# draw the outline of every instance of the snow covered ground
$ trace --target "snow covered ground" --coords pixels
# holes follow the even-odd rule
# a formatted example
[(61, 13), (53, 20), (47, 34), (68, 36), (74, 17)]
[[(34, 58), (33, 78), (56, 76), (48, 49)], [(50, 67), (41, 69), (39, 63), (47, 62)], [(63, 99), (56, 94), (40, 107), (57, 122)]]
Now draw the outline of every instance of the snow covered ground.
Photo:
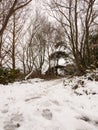
[[(87, 79), (74, 77), (75, 78), (64, 78), (55, 80), (47, 81), (39, 79), (34, 79), (22, 82), (17, 82), (13, 84), (5, 85), (0, 85), (0, 130), (98, 130), (98, 82), (92, 81), (88, 81)], [(76, 89), (77, 83), (79, 88)]]

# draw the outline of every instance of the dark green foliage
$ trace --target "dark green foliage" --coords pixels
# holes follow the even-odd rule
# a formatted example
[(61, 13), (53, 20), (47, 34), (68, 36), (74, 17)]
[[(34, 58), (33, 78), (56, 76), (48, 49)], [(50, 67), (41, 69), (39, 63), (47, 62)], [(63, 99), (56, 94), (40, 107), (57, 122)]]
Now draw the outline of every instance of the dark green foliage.
[(64, 71), (65, 69), (65, 74), (68, 75), (78, 75), (78, 72), (76, 66), (73, 64), (68, 64), (66, 65)]
[(51, 60), (63, 58), (65, 59), (70, 56), (65, 52), (61, 51), (57, 51), (53, 53), (50, 55), (50, 58)]
[(22, 72), (21, 74), (20, 70), (16, 69), (17, 70), (14, 70), (10, 69), (12, 70), (5, 68), (0, 68), (0, 84), (4, 84), (4, 85), (9, 83), (13, 83), (13, 82), (18, 80), (23, 77)]
[(89, 38), (89, 43), (92, 44), (98, 44), (97, 41), (98, 43), (98, 34), (97, 33), (94, 35), (90, 35)]
[(95, 34), (90, 36), (89, 39), (90, 48), (91, 54), (91, 60), (93, 65), (95, 65), (95, 67), (98, 67), (98, 33)]
[(57, 42), (55, 45), (55, 48), (63, 47), (66, 48), (66, 45), (64, 41), (59, 41), (61, 42)]
[(45, 74), (47, 75), (51, 75), (55, 76), (58, 75), (58, 69), (63, 70), (64, 70), (65, 66), (59, 65), (49, 68), (48, 69)]
[(59, 61), (61, 57), (62, 58), (65, 60), (70, 56), (64, 51), (56, 51), (50, 55), (49, 58), (51, 62), (52, 59), (55, 63), (55, 65), (53, 66), (49, 66), (48, 70), (46, 72), (47, 77), (48, 75), (51, 76), (49, 75), (58, 76), (59, 74), (59, 69), (60, 71), (64, 71), (64, 69), (65, 67), (61, 65), (59, 65)]
[(0, 83), (3, 84), (7, 84), (8, 83), (8, 79), (7, 74), (8, 76), (8, 70), (4, 68), (0, 68)]

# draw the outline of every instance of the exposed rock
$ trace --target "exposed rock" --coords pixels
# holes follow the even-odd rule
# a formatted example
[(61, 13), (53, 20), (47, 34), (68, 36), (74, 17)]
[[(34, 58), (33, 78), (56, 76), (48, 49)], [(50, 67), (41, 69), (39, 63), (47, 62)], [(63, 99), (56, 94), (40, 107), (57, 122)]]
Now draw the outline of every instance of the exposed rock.
[(89, 117), (85, 116), (81, 117), (80, 118), (80, 119), (86, 121), (86, 122), (90, 122), (91, 120), (90, 121)]
[(78, 87), (77, 83), (72, 89), (76, 90)]
[(98, 81), (98, 74), (95, 78), (95, 81)]
[(88, 80), (93, 81), (93, 79), (90, 75), (88, 78)]
[(20, 124), (18, 122), (16, 126), (17, 126), (18, 129), (20, 126)]
[(92, 92), (92, 95), (96, 95), (96, 92)]
[(83, 86), (84, 85), (84, 81), (82, 80), (78, 80), (78, 84), (79, 84)]

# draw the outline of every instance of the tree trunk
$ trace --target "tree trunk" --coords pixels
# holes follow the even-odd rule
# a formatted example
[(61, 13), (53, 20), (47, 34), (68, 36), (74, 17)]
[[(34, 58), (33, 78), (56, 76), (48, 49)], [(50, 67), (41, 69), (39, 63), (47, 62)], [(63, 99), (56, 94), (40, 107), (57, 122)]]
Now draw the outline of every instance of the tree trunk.
[(12, 48), (12, 69), (15, 70), (15, 41), (16, 43), (15, 39), (16, 37), (15, 36), (15, 31), (16, 33), (15, 29), (16, 31), (16, 26), (15, 21), (16, 23), (15, 18), (15, 12), (13, 15), (13, 35)]
[(2, 67), (2, 39), (0, 35), (0, 67)]

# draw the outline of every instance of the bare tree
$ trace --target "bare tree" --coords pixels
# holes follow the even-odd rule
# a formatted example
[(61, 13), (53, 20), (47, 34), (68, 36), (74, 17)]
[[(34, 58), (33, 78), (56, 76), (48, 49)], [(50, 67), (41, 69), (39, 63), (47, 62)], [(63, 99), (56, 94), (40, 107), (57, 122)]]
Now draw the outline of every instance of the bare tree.
[(52, 12), (52, 16), (61, 24), (65, 32), (65, 36), (67, 40), (68, 45), (70, 45), (70, 48), (75, 60), (75, 62), (79, 71), (84, 73), (85, 69), (87, 69), (87, 67), (91, 65), (91, 57), (89, 41), (89, 37), (92, 32), (95, 20), (97, 18), (97, 14), (95, 6), (96, 0), (88, 0), (90, 1), (84, 0), (80, 1), (76, 0), (58, 0), (55, 0), (51, 1), (51, 4), (48, 4)]
[(35, 23), (32, 29), (32, 25), (31, 28), (31, 33), (30, 31), (31, 35), (29, 36), (31, 36), (29, 41), (30, 41), (28, 45), (28, 49), (27, 53), (31, 59), (29, 59), (29, 64), (27, 63), (31, 69), (30, 65), (32, 64), (35, 69), (41, 73), (39, 74), (41, 74), (43, 63), (44, 65), (45, 49), (45, 45), (46, 43), (45, 38), (45, 34), (44, 30), (45, 32), (45, 26), (46, 28), (45, 23), (46, 25), (45, 21), (46, 23), (45, 19), (40, 16), (37, 16), (37, 20), (36, 18)]
[[(14, 12), (17, 12), (17, 10), (19, 14), (19, 11), (19, 10), (28, 5), (32, 0), (21, 0), (23, 1), (15, 0), (11, 1), (13, 0), (5, 0), (7, 1), (1, 0), (0, 3), (0, 66), (2, 66), (2, 61), (4, 58), (3, 53), (2, 55), (3, 51), (2, 53), (3, 47), (3, 45), (5, 40), (3, 40), (3, 34), (5, 30), (12, 15), (16, 13)], [(6, 53), (5, 51), (5, 55), (9, 53), (7, 52), (5, 48)], [(13, 49), (13, 53), (14, 55), (14, 51)], [(13, 68), (15, 66), (14, 64)], [(4, 37), (6, 37), (5, 35)], [(14, 60), (13, 61), (14, 63)]]
[(42, 75), (43, 71), (45, 71), (45, 65), (50, 65), (49, 58), (50, 52), (53, 48), (53, 44), (55, 44), (51, 41), (53, 41), (52, 37), (53, 31), (54, 30), (51, 26), (51, 25), (46, 17), (40, 14), (41, 13), (37, 11), (36, 16), (31, 23), (31, 25), (28, 30), (29, 30), (28, 33), (29, 35), (27, 43), (28, 43), (26, 54), (26, 65), (29, 71), (29, 76), (31, 75), (34, 70), (39, 76)]
[(7, 41), (9, 42), (7, 42), (9, 46), (10, 50), (9, 54), (8, 52), (9, 56), (8, 54), (7, 59), (9, 57), (11, 63), (11, 67), (14, 71), (16, 68), (16, 61), (17, 57), (20, 44), (19, 44), (22, 39), (21, 35), (22, 33), (23, 27), (24, 23), (23, 25), (24, 21), (21, 19), (25, 17), (24, 16), (21, 11), (19, 12), (18, 10), (18, 13), (16, 12), (12, 15), (11, 20), (10, 20), (6, 31), (7, 35)]
[[(32, 0), (21, 0), (23, 1), (16, 0), (10, 1), (12, 0), (9, 0), (5, 1), (1, 1), (0, 4), (0, 10), (4, 9), (2, 10), (4, 10), (3, 13), (4, 17), (5, 15), (4, 20), (4, 21), (0, 29), (0, 35), (2, 35), (7, 25), (9, 20), (13, 13), (22, 8), (29, 4)], [(2, 20), (2, 15), (0, 15), (0, 19)], [(2, 6), (3, 5), (5, 6)]]

